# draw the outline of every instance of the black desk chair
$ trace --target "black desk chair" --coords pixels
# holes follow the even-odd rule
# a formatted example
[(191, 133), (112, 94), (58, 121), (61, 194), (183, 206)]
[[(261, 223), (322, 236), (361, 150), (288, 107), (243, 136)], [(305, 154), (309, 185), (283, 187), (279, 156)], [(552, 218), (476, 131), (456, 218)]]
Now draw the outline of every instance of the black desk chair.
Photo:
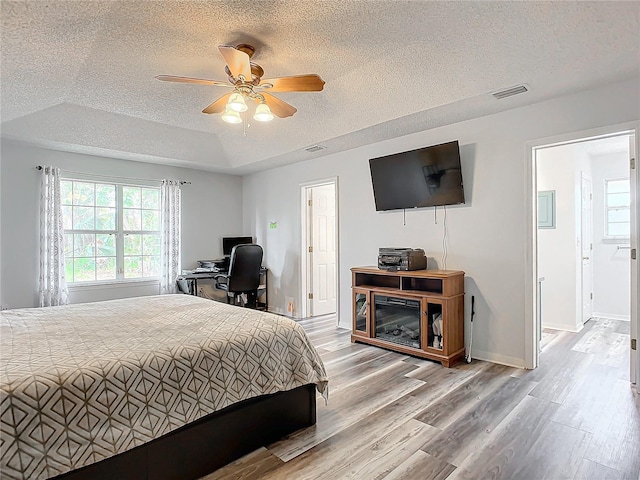
[(261, 245), (249, 244), (243, 244), (234, 246), (231, 253), (228, 273), (215, 276), (215, 288), (227, 291), (227, 303), (231, 303), (232, 298), (235, 305), (242, 299), (241, 294), (246, 294), (247, 298), (245, 306), (256, 309), (257, 293), (260, 282), (260, 277), (263, 255), (263, 251)]

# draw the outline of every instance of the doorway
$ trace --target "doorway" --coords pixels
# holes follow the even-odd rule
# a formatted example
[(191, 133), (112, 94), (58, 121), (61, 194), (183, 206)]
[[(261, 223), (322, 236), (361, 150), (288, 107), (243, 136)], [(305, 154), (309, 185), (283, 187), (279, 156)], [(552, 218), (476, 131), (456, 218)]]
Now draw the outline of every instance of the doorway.
[(336, 314), (338, 301), (338, 281), (337, 268), (338, 264), (337, 179), (331, 179), (303, 185), (301, 198), (303, 251), (301, 257), (305, 259), (302, 263), (303, 294), (301, 317), (314, 317), (323, 315)]
[[(533, 278), (536, 285), (533, 296), (535, 333), (534, 360), (532, 367), (537, 366), (537, 356), (548, 339), (543, 337), (547, 328), (557, 331), (580, 332), (587, 321), (593, 320), (586, 334), (591, 336), (582, 343), (594, 346), (597, 342), (596, 331), (627, 331), (632, 339), (637, 337), (637, 266), (632, 260), (632, 241), (636, 243), (637, 219), (634, 203), (637, 176), (630, 160), (634, 155), (636, 141), (634, 129), (538, 145), (532, 148), (532, 178), (537, 201), (533, 204), (534, 220), (532, 242)], [(637, 357), (629, 347), (630, 340), (618, 341), (618, 346), (624, 349), (624, 362), (630, 366), (631, 382), (637, 381)]]

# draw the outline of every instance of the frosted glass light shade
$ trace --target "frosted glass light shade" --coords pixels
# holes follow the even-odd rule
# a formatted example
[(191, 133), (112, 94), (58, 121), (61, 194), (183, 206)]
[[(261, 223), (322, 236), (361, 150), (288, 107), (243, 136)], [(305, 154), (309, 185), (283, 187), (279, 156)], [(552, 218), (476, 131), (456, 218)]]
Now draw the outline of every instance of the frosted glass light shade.
[(236, 112), (244, 112), (249, 108), (246, 104), (242, 94), (235, 92), (229, 98), (227, 105), (226, 104), (227, 109), (230, 109)]
[(237, 111), (232, 110), (228, 107), (223, 114), (222, 116), (222, 120), (228, 123), (236, 124), (242, 122), (242, 119), (240, 115)]
[(258, 121), (264, 122), (271, 121), (274, 117), (270, 109), (266, 103), (262, 102), (257, 107), (253, 118)]

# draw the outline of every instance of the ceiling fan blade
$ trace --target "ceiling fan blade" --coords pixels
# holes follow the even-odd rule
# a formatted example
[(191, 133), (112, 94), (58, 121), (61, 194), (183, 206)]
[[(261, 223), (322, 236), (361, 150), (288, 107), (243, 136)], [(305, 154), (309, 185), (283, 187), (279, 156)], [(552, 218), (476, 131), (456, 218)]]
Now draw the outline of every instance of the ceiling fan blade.
[(297, 111), (297, 109), (291, 105), (267, 93), (261, 93), (270, 109), (273, 114), (281, 118), (285, 118), (294, 115)]
[(226, 94), (219, 98), (204, 109), (201, 113), (211, 114), (223, 112), (225, 110), (226, 104), (229, 98), (233, 92), (229, 92), (231, 93)]
[(226, 82), (223, 82), (212, 80), (203, 79), (187, 77), (167, 75), (157, 75), (155, 78), (162, 81), (167, 81), (171, 82), (184, 83), (197, 84), (208, 85), (223, 86), (232, 87), (234, 86)]
[(218, 46), (219, 50), (223, 57), (233, 77), (238, 78), (242, 74), (248, 83), (252, 80), (250, 64), (250, 58), (248, 54), (230, 46)]
[[(309, 74), (307, 75), (303, 75), (266, 79), (262, 79), (259, 86), (266, 89), (271, 92), (304, 91), (322, 91), (325, 83), (317, 74)], [(268, 87), (269, 83), (273, 87)]]

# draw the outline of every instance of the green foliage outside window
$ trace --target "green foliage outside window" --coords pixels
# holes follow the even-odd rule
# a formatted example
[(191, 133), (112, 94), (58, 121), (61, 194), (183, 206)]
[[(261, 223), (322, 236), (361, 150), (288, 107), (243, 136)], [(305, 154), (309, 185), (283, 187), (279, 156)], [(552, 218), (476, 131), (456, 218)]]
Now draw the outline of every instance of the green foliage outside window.
[(68, 283), (72, 283), (158, 277), (160, 273), (160, 188), (129, 186), (85, 181), (63, 180), (61, 184), (61, 193), (65, 248), (65, 270)]

